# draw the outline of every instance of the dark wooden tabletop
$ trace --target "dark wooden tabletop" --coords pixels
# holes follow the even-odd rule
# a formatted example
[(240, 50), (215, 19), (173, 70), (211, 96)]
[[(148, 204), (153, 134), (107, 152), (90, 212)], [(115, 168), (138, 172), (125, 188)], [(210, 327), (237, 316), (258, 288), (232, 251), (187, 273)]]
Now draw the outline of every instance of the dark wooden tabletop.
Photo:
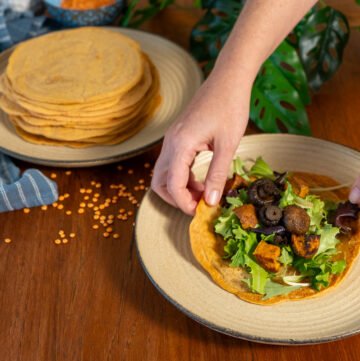
[[(263, 345), (236, 339), (217, 333), (189, 319), (159, 294), (143, 272), (136, 254), (133, 237), (133, 223), (137, 206), (150, 182), (152, 167), (159, 151), (158, 147), (142, 155), (120, 163), (96, 168), (66, 170), (40, 167), (47, 175), (55, 177), (62, 195), (67, 195), (59, 201), (57, 207), (50, 206), (47, 210), (36, 208), (27, 213), (20, 211), (0, 214), (0, 361), (138, 360), (254, 360), (293, 360), (360, 360), (360, 335), (330, 344), (293, 347)], [(336, 76), (315, 95), (308, 109), (314, 136), (346, 145), (360, 150), (360, 66), (360, 32), (354, 31), (345, 55), (344, 63)], [(169, 11), (147, 28), (186, 46), (190, 27), (196, 19), (196, 13), (178, 9)], [(19, 163), (24, 169), (34, 165)], [(257, 132), (251, 126), (248, 132)], [(7, 237), (11, 243), (4, 242)]]

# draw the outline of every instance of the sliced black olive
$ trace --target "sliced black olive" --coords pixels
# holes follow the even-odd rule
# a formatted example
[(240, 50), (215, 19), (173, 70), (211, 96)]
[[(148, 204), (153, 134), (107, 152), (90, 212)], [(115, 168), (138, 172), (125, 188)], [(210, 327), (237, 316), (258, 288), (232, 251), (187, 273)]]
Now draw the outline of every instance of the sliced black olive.
[(274, 182), (269, 179), (263, 179), (259, 179), (252, 183), (248, 190), (249, 201), (253, 204), (257, 206), (262, 206), (266, 204), (270, 204), (280, 197), (280, 191), (277, 187)]
[(262, 207), (259, 211), (259, 218), (261, 223), (267, 226), (275, 226), (278, 224), (282, 217), (282, 212), (281, 208), (280, 208), (275, 205), (267, 205)]
[(284, 188), (286, 181), (288, 173), (287, 172), (281, 173), (274, 172), (276, 176), (276, 178), (274, 182), (280, 189), (284, 189)]
[(291, 205), (284, 208), (283, 213), (284, 214), (283, 221), (286, 230), (292, 233), (299, 235), (305, 234), (308, 230), (310, 225), (310, 218), (306, 211), (302, 208), (295, 205)]
[(251, 231), (255, 233), (267, 235), (276, 234), (284, 234), (286, 231), (285, 227), (281, 226), (272, 226), (274, 227), (254, 228), (250, 228), (249, 231)]

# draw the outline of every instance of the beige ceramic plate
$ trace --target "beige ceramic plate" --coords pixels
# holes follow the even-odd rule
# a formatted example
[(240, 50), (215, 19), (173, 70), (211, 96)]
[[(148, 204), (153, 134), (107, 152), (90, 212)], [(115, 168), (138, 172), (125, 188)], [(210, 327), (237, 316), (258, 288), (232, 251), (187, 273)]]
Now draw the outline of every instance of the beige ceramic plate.
[[(138, 252), (145, 271), (158, 290), (172, 303), (191, 318), (215, 330), (233, 336), (259, 342), (278, 344), (305, 344), (327, 342), (360, 333), (360, 310), (359, 306), (360, 294), (360, 258), (356, 261), (351, 271), (342, 283), (332, 291), (318, 298), (269, 306), (261, 306), (244, 302), (216, 285), (194, 259), (189, 242), (188, 230), (191, 218), (165, 203), (151, 191), (146, 194), (138, 213), (136, 227), (136, 237)], [(244, 158), (262, 156), (277, 171), (292, 170), (313, 172), (330, 176), (341, 182), (351, 182), (360, 170), (360, 153), (337, 144), (308, 137), (289, 135), (254, 135), (243, 138), (237, 154)], [(194, 171), (198, 177), (203, 178), (212, 155), (208, 152), (200, 155), (194, 165)]]
[[(0, 109), (0, 150), (17, 158), (35, 163), (56, 166), (76, 167), (97, 165), (110, 163), (136, 155), (146, 150), (161, 140), (166, 130), (180, 112), (189, 101), (202, 82), (202, 75), (196, 62), (188, 53), (174, 43), (155, 35), (139, 31), (127, 29), (111, 28), (115, 31), (118, 31), (138, 41), (143, 49), (149, 56), (159, 71), (161, 87), (162, 104), (147, 126), (134, 136), (126, 141), (115, 146), (99, 146), (82, 149), (75, 149), (64, 147), (56, 147), (30, 144), (21, 139), (6, 120), (7, 116)], [(7, 62), (1, 62), (0, 67), (0, 72), (4, 71)]]

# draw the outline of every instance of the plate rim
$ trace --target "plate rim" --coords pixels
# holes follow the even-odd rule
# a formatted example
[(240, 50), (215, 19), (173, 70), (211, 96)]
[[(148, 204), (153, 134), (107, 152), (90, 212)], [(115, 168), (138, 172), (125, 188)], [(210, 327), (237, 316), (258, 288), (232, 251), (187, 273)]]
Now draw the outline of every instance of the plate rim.
[[(323, 337), (298, 339), (284, 338), (278, 339), (267, 337), (256, 336), (220, 326), (213, 323), (197, 315), (179, 303), (162, 289), (152, 276), (146, 266), (139, 249), (138, 231), (139, 225), (138, 220), (141, 208), (143, 207), (143, 200), (151, 194), (157, 194), (150, 188), (145, 194), (142, 200), (139, 208), (136, 214), (135, 220), (134, 237), (137, 256), (146, 275), (157, 290), (163, 297), (180, 311), (190, 318), (202, 325), (207, 327), (214, 331), (239, 339), (258, 343), (276, 345), (289, 346), (310, 345), (327, 343), (345, 339), (360, 334), (360, 324), (357, 329), (340, 333), (336, 335)], [(304, 138), (328, 143), (339, 147), (343, 150), (350, 151), (357, 154), (360, 158), (360, 150), (331, 141), (309, 136), (289, 134), (252, 134), (242, 137), (251, 138), (278, 137), (280, 136), (288, 138)], [(238, 300), (242, 302), (246, 301)]]
[[(131, 158), (141, 154), (153, 148), (163, 140), (165, 133), (158, 138), (151, 142), (146, 144), (141, 147), (120, 154), (83, 160), (51, 160), (43, 158), (34, 157), (9, 150), (0, 145), (0, 151), (5, 154), (20, 160), (40, 165), (66, 168), (99, 166), (113, 163)], [(128, 33), (136, 33), (142, 36), (148, 36), (160, 39), (175, 47), (188, 57), (193, 62), (194, 70), (199, 75), (200, 87), (204, 80), (204, 76), (198, 63), (191, 53), (178, 44), (167, 38), (155, 33), (148, 32), (143, 30), (112, 26), (105, 26), (104, 28), (113, 31)], [(5, 50), (1, 53), (10, 52), (14, 50), (15, 46)], [(69, 29), (58, 30), (61, 31), (68, 31)]]

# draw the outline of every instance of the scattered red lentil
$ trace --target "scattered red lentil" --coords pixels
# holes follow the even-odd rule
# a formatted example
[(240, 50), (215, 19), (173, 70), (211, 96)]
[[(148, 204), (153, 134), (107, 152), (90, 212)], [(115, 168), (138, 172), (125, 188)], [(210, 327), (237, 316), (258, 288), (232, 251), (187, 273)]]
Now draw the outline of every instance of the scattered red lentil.
[(5, 244), (6, 242), (7, 244), (12, 242), (13, 241), (9, 238), (5, 238), (4, 240)]
[(59, 204), (57, 208), (60, 210), (64, 208), (64, 205), (63, 204)]
[(55, 173), (51, 173), (50, 176), (51, 179), (56, 179), (57, 178), (57, 174)]
[(48, 206), (47, 205), (43, 205), (42, 207), (41, 205), (41, 210), (45, 210), (44, 211), (48, 209)]
[(61, 240), (59, 239), (55, 239), (54, 243), (55, 241), (55, 245), (56, 243), (57, 245), (61, 244)]
[(78, 213), (81, 214), (85, 213), (84, 212), (84, 210), (85, 209), (82, 208), (78, 209)]
[(109, 233), (108, 232), (104, 232), (103, 235), (105, 238), (109, 237)]
[(73, 173), (70, 171), (66, 171), (65, 174), (67, 175), (71, 175)]
[(65, 213), (67, 214), (65, 215), (71, 215), (72, 213), (72, 211), (71, 210), (67, 210)]
[(24, 207), (23, 212), (26, 214), (30, 213), (30, 209), (29, 208), (25, 208)]
[(91, 227), (94, 229), (98, 229), (99, 227), (99, 225), (95, 224)]
[(74, 238), (75, 237), (75, 233), (70, 233), (69, 236), (70, 238)]
[(63, 245), (64, 244), (68, 243), (68, 239), (66, 238), (65, 237), (62, 241)]

